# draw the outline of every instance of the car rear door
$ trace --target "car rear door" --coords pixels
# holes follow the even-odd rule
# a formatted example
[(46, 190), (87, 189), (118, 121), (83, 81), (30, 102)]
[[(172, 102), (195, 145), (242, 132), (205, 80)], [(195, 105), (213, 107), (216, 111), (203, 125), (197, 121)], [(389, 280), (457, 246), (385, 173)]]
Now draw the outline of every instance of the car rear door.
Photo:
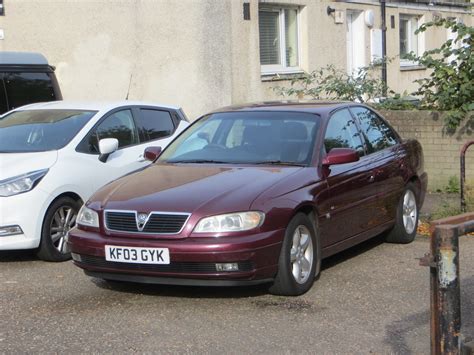
[(399, 199), (403, 191), (404, 185), (404, 179), (400, 172), (402, 160), (400, 154), (400, 138), (386, 122), (372, 110), (363, 106), (354, 106), (349, 109), (355, 117), (361, 129), (367, 148), (368, 157), (373, 170), (374, 184), (377, 194), (377, 204), (376, 215), (378, 223), (381, 224), (388, 222), (394, 219)]
[(328, 198), (324, 204), (327, 210), (323, 211), (327, 216), (321, 234), (323, 248), (336, 244), (370, 229), (375, 211), (376, 205), (376, 194), (373, 184), (373, 177), (370, 159), (366, 157), (362, 137), (353, 117), (346, 107), (333, 113), (329, 119), (324, 138), (324, 149), (327, 154), (332, 148), (350, 148), (356, 150), (359, 154), (361, 160), (351, 163), (331, 166), (327, 177), (328, 191)]

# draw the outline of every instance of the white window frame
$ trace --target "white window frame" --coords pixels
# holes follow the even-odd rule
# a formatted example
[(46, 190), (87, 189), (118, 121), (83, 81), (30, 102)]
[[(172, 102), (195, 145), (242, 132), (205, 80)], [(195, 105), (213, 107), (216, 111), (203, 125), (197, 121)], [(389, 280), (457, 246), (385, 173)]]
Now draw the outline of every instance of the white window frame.
[[(261, 65), (261, 75), (283, 74), (302, 73), (301, 64), (302, 53), (301, 44), (301, 18), (300, 7), (296, 6), (268, 5), (260, 5), (259, 11), (275, 12), (279, 12), (279, 27), (280, 31), (279, 35), (280, 47), (280, 61), (281, 65)], [(297, 11), (297, 42), (298, 48), (297, 59), (298, 65), (294, 67), (286, 67), (286, 47), (285, 24), (285, 15), (284, 11), (289, 9)]]
[[(408, 14), (399, 14), (399, 24), (401, 19), (409, 20), (408, 23), (408, 27), (407, 36), (408, 34), (407, 43), (407, 48), (408, 52), (412, 52), (413, 50), (412, 38), (411, 34), (419, 28), (422, 23), (422, 16), (418, 15)], [(417, 51), (416, 55), (419, 56), (424, 52), (424, 37), (423, 33), (419, 33), (416, 35), (417, 45)], [(407, 67), (418, 66), (419, 64), (418, 62), (402, 58), (402, 54), (399, 52), (400, 60), (400, 67)], [(412, 19), (417, 19), (417, 28), (413, 29), (412, 26)], [(399, 42), (400, 44), (401, 39), (399, 36)], [(400, 37), (400, 29), (399, 31), (399, 35)]]

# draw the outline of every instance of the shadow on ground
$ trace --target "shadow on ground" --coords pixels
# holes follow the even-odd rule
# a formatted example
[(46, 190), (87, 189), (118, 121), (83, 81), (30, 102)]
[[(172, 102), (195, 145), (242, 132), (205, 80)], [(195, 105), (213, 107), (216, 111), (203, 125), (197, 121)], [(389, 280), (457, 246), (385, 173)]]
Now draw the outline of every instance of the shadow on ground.
[[(401, 319), (386, 326), (386, 333), (384, 343), (388, 344), (394, 353), (412, 354), (413, 353), (409, 345), (409, 339), (410, 333), (423, 326), (429, 325), (431, 314), (429, 308), (425, 311), (416, 313)], [(461, 278), (461, 322), (462, 326), (461, 333), (465, 339), (474, 339), (474, 301), (472, 296), (474, 293), (474, 277)], [(431, 339), (427, 338), (426, 341), (429, 346), (430, 340)]]
[(19, 251), (0, 251), (0, 263), (5, 262), (26, 262), (39, 260), (36, 255), (34, 251), (26, 250), (21, 250)]

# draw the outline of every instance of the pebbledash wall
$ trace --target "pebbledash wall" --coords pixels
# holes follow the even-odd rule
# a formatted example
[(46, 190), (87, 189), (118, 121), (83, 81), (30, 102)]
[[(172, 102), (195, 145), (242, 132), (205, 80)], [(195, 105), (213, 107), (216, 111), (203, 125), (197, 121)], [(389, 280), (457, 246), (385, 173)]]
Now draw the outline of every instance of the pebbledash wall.
[[(463, 145), (467, 142), (474, 139), (474, 134), (462, 133), (457, 132), (452, 135), (444, 133), (443, 127), (444, 119), (443, 115), (438, 112), (424, 111), (391, 111), (381, 110), (380, 112), (399, 133), (404, 138), (415, 138), (420, 142), (423, 148), (425, 160), (425, 169), (429, 176), (429, 185), (428, 187), (430, 191), (443, 190), (447, 187), (449, 178), (454, 176), (459, 180), (460, 172), (460, 152)], [(474, 146), (471, 146), (466, 155), (466, 175), (468, 187), (474, 187)]]
[[(129, 91), (129, 98), (135, 100), (149, 100), (182, 106), (191, 119), (222, 106), (278, 98), (271, 88), (290, 84), (291, 77), (278, 72), (262, 75), (260, 63), (259, 24), (259, 6), (284, 5), (298, 7), (300, 13), (299, 40), (300, 61), (298, 71), (310, 71), (332, 64), (344, 70), (347, 65), (347, 14), (356, 11), (363, 15), (373, 15), (373, 24), (362, 23), (358, 26), (365, 65), (369, 63), (371, 56), (371, 33), (381, 28), (380, 2), (376, 0), (323, 1), (315, 0), (4, 0), (5, 15), (0, 17), (0, 51), (34, 51), (43, 53), (57, 69), (57, 74), (65, 100), (111, 100), (124, 99)], [(398, 92), (414, 90), (413, 80), (427, 76), (427, 69), (418, 66), (401, 67), (398, 55), (400, 50), (399, 31), (399, 16), (416, 15), (422, 23), (438, 17), (453, 17), (470, 24), (473, 20), (467, 7), (452, 6), (453, 2), (463, 2), (467, 0), (438, 0), (405, 0), (397, 2), (387, 0), (387, 57), (394, 58), (388, 65), (388, 86)], [(437, 47), (447, 39), (446, 29), (434, 29), (424, 36), (419, 46), (428, 49)], [(250, 4), (250, 19), (246, 20), (243, 15), (244, 4)], [(328, 6), (336, 10), (328, 15)]]

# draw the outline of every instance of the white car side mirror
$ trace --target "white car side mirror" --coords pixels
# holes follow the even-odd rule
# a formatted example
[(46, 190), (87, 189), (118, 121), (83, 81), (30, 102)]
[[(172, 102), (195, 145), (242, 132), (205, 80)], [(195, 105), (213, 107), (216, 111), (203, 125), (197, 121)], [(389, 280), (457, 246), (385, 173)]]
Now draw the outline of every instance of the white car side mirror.
[(99, 153), (100, 151), (99, 159), (100, 161), (105, 163), (110, 155), (118, 149), (119, 141), (115, 138), (104, 138), (99, 141)]

